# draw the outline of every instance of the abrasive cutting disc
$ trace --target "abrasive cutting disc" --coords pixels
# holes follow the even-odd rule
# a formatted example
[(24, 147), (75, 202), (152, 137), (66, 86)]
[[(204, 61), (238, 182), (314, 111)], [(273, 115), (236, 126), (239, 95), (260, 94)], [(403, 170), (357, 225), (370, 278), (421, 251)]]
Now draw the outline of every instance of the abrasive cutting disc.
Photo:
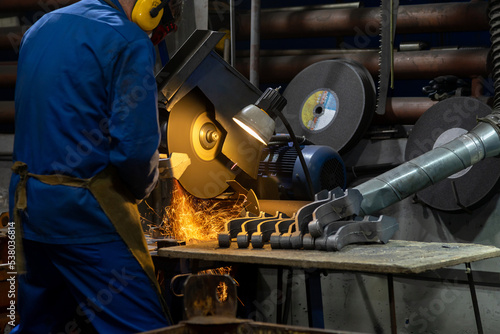
[(169, 155), (174, 152), (187, 154), (192, 161), (179, 179), (183, 188), (193, 195), (199, 198), (212, 198), (218, 196), (228, 188), (227, 180), (234, 180), (235, 175), (230, 169), (232, 164), (221, 152), (222, 145), (225, 138), (225, 131), (215, 119), (215, 113), (212, 106), (203, 94), (198, 90), (193, 90), (179, 101), (170, 112), (167, 133), (167, 143)]
[[(346, 152), (359, 141), (369, 125), (374, 112), (376, 99), (375, 86), (372, 78), (368, 71), (361, 65), (353, 61), (339, 59), (318, 62), (304, 69), (290, 82), (283, 94), (288, 101), (283, 113), (297, 136), (303, 136), (318, 145), (328, 145), (341, 154)], [(277, 121), (277, 132), (286, 132), (285, 128), (281, 122)]]
[[(406, 146), (405, 155), (406, 162), (432, 149), (447, 143), (459, 136), (472, 130), (477, 124), (476, 118), (485, 116), (491, 113), (491, 107), (476, 99), (468, 97), (454, 97), (442, 101), (429, 108), (419, 119), (415, 124), (409, 136)], [(500, 175), (500, 159), (490, 158), (481, 161), (417, 193), (419, 200), (436, 209), (447, 211), (457, 211), (463, 208), (470, 208), (483, 202), (494, 189)]]

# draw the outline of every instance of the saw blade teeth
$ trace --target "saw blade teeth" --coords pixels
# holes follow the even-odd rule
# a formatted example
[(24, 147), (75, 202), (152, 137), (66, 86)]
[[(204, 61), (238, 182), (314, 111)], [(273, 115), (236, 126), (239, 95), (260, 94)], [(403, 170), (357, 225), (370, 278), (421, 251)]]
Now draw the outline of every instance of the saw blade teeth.
[[(379, 28), (379, 41), (378, 78), (376, 106), (375, 110), (377, 114), (384, 114), (387, 95), (390, 84), (391, 76), (392, 57), (391, 53), (393, 48), (391, 44), (392, 40), (393, 28), (391, 23), (394, 21), (397, 16), (397, 12), (399, 4), (399, 0), (380, 0), (380, 6), (379, 17), (380, 21)], [(389, 12), (389, 16), (384, 19), (384, 14)]]

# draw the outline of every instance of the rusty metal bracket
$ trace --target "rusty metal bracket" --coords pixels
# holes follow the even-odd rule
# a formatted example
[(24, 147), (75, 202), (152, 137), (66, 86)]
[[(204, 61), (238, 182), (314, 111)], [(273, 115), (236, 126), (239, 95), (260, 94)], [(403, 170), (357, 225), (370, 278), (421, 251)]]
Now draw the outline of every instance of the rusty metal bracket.
[(269, 220), (275, 220), (279, 218), (279, 212), (274, 216), (270, 216), (262, 212), (260, 217), (256, 219), (252, 219), (245, 222), (241, 225), (241, 232), (237, 235), (236, 239), (238, 248), (247, 248), (250, 244), (250, 242), (253, 237), (253, 235), (257, 230), (258, 225)]
[[(290, 233), (285, 233), (281, 235), (280, 244), (281, 248), (290, 249), (299, 249), (303, 247), (302, 239), (304, 234), (308, 233), (308, 224), (312, 219), (312, 215), (315, 209), (321, 205), (329, 201), (333, 198), (335, 193), (338, 192), (337, 188), (331, 191), (323, 190), (315, 195), (315, 201), (308, 204), (299, 209), (296, 215), (294, 226), (294, 231)], [(338, 188), (341, 192), (340, 188)]]
[(359, 243), (387, 243), (398, 229), (398, 224), (395, 218), (383, 215), (378, 217), (374, 216), (356, 217), (352, 220), (346, 221), (337, 221), (326, 225), (321, 236), (317, 238), (312, 237), (310, 233), (304, 236), (304, 248), (331, 251), (339, 251), (348, 244)]
[(270, 242), (271, 248), (276, 249), (284, 248), (281, 245), (281, 237), (284, 233), (288, 233), (290, 234), (294, 232), (295, 224), (294, 226), (295, 218), (295, 213), (292, 218), (279, 221), (275, 226), (275, 232), (272, 233), (269, 240)]
[(271, 236), (276, 230), (279, 225), (284, 221), (290, 221), (289, 217), (282, 213), (278, 213), (278, 218), (274, 219), (275, 218), (263, 221), (257, 225), (257, 231), (252, 234), (251, 239), (251, 243), (253, 248), (262, 248), (266, 242), (269, 242)]
[(317, 207), (312, 214), (312, 219), (308, 224), (308, 232), (314, 237), (320, 237), (323, 233), (324, 227), (329, 223), (355, 215), (358, 215), (360, 210), (361, 204), (363, 197), (359, 191), (355, 189), (348, 189), (344, 192), (339, 188), (335, 188), (333, 194), (333, 198), (328, 202)]
[(255, 219), (259, 217), (252, 216), (247, 212), (246, 216), (241, 218), (236, 218), (229, 221), (225, 224), (224, 228), (224, 232), (218, 233), (218, 239), (219, 247), (227, 248), (230, 247), (232, 239), (236, 238), (238, 234), (242, 231), (241, 226), (242, 224), (250, 219)]

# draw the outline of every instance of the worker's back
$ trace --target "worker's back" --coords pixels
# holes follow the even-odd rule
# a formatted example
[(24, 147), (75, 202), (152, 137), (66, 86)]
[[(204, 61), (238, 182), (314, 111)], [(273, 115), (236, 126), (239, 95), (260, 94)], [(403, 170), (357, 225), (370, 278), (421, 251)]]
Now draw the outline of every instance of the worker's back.
[[(91, 177), (111, 163), (118, 168), (119, 173), (137, 198), (143, 198), (154, 182), (155, 172), (148, 163), (158, 145), (158, 130), (156, 111), (155, 81), (152, 72), (154, 61), (154, 49), (146, 34), (133, 23), (127, 19), (126, 15), (97, 0), (83, 0), (76, 4), (47, 14), (38, 21), (24, 36), (19, 57), (18, 74), (16, 90), (16, 136), (13, 160), (25, 162), (30, 172), (36, 174), (63, 174), (83, 178)], [(30, 178), (27, 187), (28, 206), (24, 221), (24, 237), (36, 241), (58, 243), (109, 241), (117, 239), (114, 229), (94, 198), (86, 189), (63, 186), (51, 186)], [(15, 174), (11, 184), (11, 204), (18, 178)]]

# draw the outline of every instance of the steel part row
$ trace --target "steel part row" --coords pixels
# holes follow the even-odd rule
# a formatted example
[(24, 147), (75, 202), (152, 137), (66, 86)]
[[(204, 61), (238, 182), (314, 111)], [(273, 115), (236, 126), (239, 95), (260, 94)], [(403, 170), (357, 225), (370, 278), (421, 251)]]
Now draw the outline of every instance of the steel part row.
[(271, 235), (275, 233), (281, 234), (289, 230), (289, 226), (296, 220), (288, 217), (285, 214), (277, 212), (275, 216), (271, 216), (261, 211), (261, 214), (257, 217), (247, 214), (245, 217), (233, 219), (225, 224), (225, 231), (218, 234), (218, 238), (219, 246), (227, 249), (235, 238), (236, 240), (238, 248), (248, 248), (251, 242), (253, 248), (262, 248), (266, 242), (270, 242)]
[(397, 221), (393, 218), (388, 216), (382, 216), (378, 217), (372, 216), (366, 216), (362, 218), (356, 216), (354, 220), (344, 221), (336, 221), (325, 225), (322, 235), (314, 237), (310, 234), (305, 234), (303, 238), (303, 245), (304, 249), (311, 249), (331, 251), (338, 251), (348, 244), (359, 243), (387, 243), (389, 240), (399, 228)]
[(262, 212), (259, 217), (251, 217), (248, 213), (246, 217), (233, 219), (225, 224), (225, 231), (218, 235), (219, 247), (226, 248), (231, 247), (231, 243), (235, 238), (239, 248), (248, 248), (251, 242), (253, 248), (263, 248), (265, 243), (269, 242), (272, 249), (312, 249), (334, 251), (342, 249), (345, 245), (355, 243), (381, 242), (386, 243), (398, 229), (397, 221), (391, 217), (383, 216), (378, 217), (370, 216), (361, 217), (357, 216), (361, 206), (362, 198), (358, 190), (352, 189), (344, 191), (339, 188), (329, 191), (324, 190), (315, 195), (315, 200), (299, 209), (295, 217), (285, 218), (283, 214), (278, 212), (271, 217)]

